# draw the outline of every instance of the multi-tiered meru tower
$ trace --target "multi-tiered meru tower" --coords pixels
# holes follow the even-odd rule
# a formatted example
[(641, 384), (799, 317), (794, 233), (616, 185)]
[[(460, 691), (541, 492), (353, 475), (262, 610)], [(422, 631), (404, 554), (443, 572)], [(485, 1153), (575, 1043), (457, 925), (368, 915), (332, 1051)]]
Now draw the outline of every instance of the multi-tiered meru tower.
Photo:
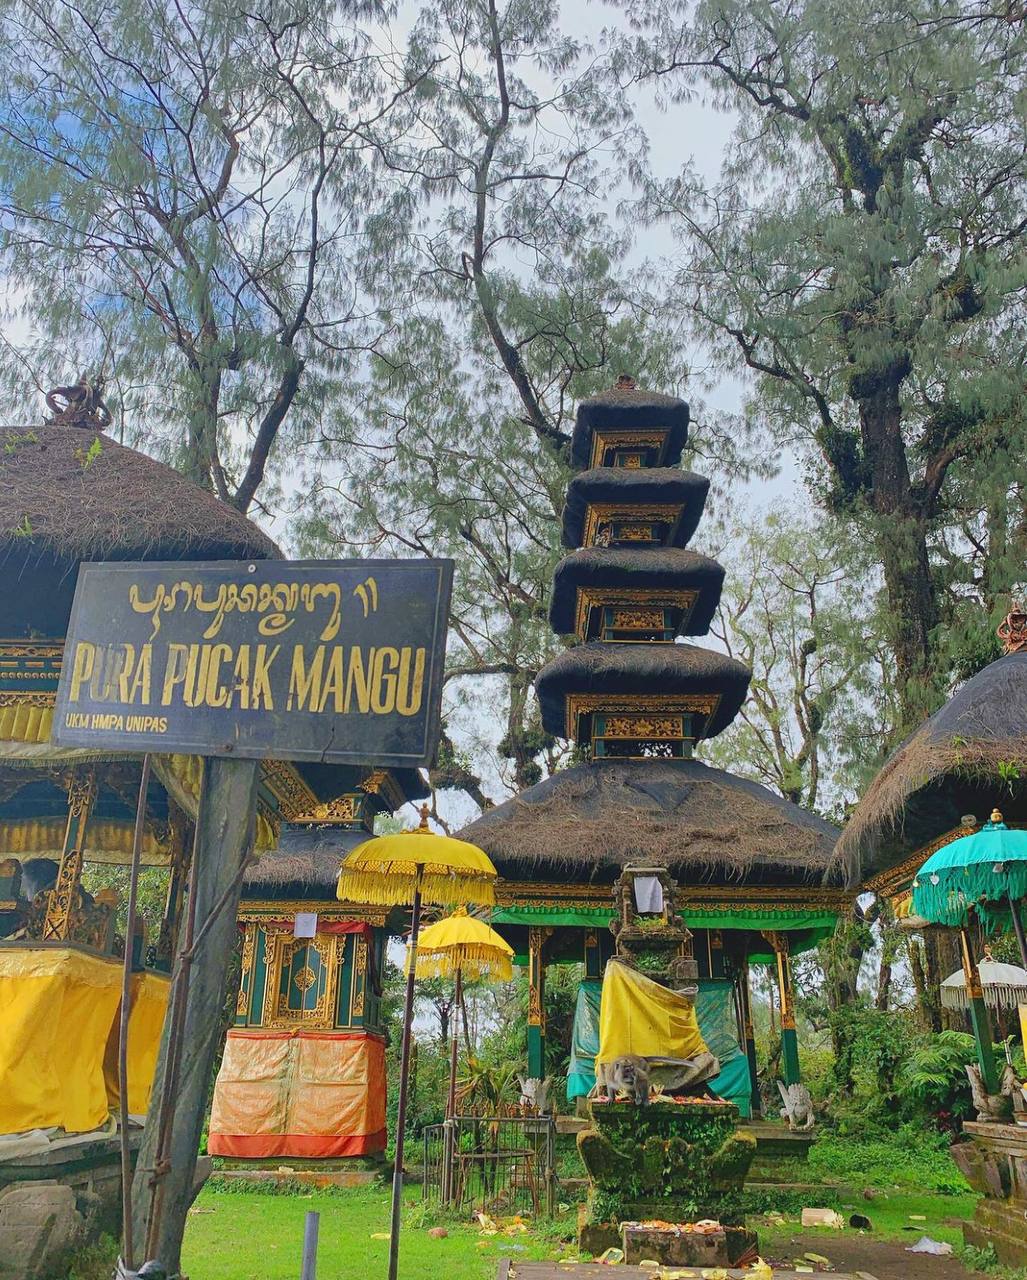
[(572, 464), (580, 469), (570, 483), (563, 521), (563, 543), (574, 549), (556, 568), (549, 620), (557, 634), (575, 634), (580, 642), (544, 667), (535, 682), (545, 730), (574, 741), (594, 759), (690, 759), (695, 742), (718, 734), (733, 721), (746, 695), (751, 672), (725, 654), (677, 642), (678, 635), (705, 635), (719, 602), (725, 571), (716, 561), (686, 548), (701, 518), (710, 481), (678, 467), (688, 430), (688, 406), (683, 400), (637, 390), (633, 379), (622, 376), (612, 391), (580, 406), (572, 443)]
[(722, 1066), (713, 1088), (745, 1112), (758, 1105), (747, 977), (750, 963), (772, 964), (777, 972), (785, 1081), (799, 1078), (788, 958), (829, 934), (848, 897), (824, 878), (837, 832), (831, 825), (755, 783), (703, 763), (692, 751), (730, 726), (746, 696), (751, 672), (728, 656), (678, 639), (706, 634), (719, 601), (725, 571), (714, 560), (687, 549), (706, 504), (709, 480), (679, 468), (690, 416), (683, 400), (639, 390), (624, 376), (613, 389), (580, 403), (571, 445), (572, 476), (563, 517), (563, 543), (571, 550), (556, 569), (549, 617), (557, 634), (578, 639), (539, 672), (536, 685), (544, 729), (577, 744), (585, 758), (485, 813), (460, 834), (489, 852), (500, 873), (493, 923), (527, 962), (530, 992), (527, 1041), (529, 1075), (542, 1076), (561, 1067), (560, 1054), (546, 1043), (545, 970), (550, 963), (583, 962), (568, 1079), (568, 1096), (581, 1097), (592, 1085), (602, 971), (614, 948), (615, 886), (629, 868), (662, 868), (691, 956), (680, 951), (672, 978), (697, 976), (696, 1010), (704, 1038)]

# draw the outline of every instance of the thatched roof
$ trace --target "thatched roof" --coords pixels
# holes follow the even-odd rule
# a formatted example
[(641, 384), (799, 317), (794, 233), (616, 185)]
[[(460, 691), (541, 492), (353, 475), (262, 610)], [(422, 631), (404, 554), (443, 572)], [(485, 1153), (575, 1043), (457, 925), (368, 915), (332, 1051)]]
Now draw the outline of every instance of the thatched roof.
[(340, 865), (346, 853), (369, 837), (366, 832), (333, 826), (309, 826), (283, 825), (277, 848), (265, 851), (245, 875), (243, 895), (249, 898), (336, 900), (336, 888)]
[(744, 882), (779, 886), (822, 883), (838, 833), (835, 827), (758, 785), (697, 761), (625, 760), (595, 762), (561, 771), (500, 806), (490, 810), (462, 830), (459, 836), (485, 849), (506, 879), (556, 878), (580, 884), (612, 882), (625, 864), (643, 862), (664, 865), (679, 879), (707, 883)]
[(846, 825), (835, 852), (839, 865), (854, 884), (901, 862), (935, 838), (958, 826), (963, 815), (972, 813), (982, 821), (996, 803), (1011, 822), (1027, 821), (1027, 652), (1017, 652), (997, 660), (977, 674), (895, 751), (871, 784)]
[(630, 387), (615, 387), (596, 396), (581, 401), (578, 406), (571, 448), (571, 462), (574, 467), (581, 468), (590, 466), (593, 434), (596, 430), (657, 430), (667, 433), (663, 448), (663, 464), (671, 466), (678, 462), (687, 439), (689, 408), (686, 402), (675, 397)]
[(601, 467), (578, 473), (569, 483), (562, 521), (562, 541), (565, 548), (581, 547), (586, 513), (589, 505), (606, 504), (631, 505), (665, 504), (683, 506), (684, 510), (671, 540), (672, 545), (680, 547), (686, 545), (700, 522), (710, 484), (707, 478), (671, 467), (634, 470), (625, 468)]
[(725, 570), (716, 560), (682, 548), (639, 548), (621, 547), (599, 548), (588, 547), (576, 550), (562, 560), (556, 568), (550, 610), (550, 621), (557, 634), (574, 633), (579, 588), (609, 588), (656, 591), (696, 590), (698, 596), (690, 611), (682, 615), (679, 629), (689, 635), (701, 635), (707, 632), (720, 598)]
[(0, 588), (4, 593), (6, 614), (9, 602), (25, 606), (4, 620), (9, 634), (20, 634), (26, 625), (44, 635), (63, 635), (74, 589), (77, 564), (86, 560), (279, 558), (276, 544), (246, 517), (172, 469), (92, 429), (47, 425), (0, 428)]
[(544, 729), (557, 736), (566, 737), (565, 711), (567, 694), (601, 693), (614, 695), (635, 694), (667, 696), (677, 694), (718, 694), (719, 702), (700, 736), (708, 738), (716, 736), (732, 722), (745, 698), (752, 673), (742, 663), (719, 652), (684, 644), (626, 644), (597, 641), (575, 646), (556, 657), (539, 672), (535, 683)]

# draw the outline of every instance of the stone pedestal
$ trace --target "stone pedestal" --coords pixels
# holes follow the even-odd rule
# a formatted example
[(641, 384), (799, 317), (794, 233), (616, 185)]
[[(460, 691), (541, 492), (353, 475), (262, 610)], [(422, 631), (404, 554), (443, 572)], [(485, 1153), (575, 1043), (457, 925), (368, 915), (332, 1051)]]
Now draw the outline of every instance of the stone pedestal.
[(970, 1139), (953, 1147), (950, 1154), (970, 1184), (983, 1198), (978, 1204), (973, 1221), (964, 1225), (965, 1242), (980, 1248), (992, 1246), (1000, 1261), (1007, 1266), (1020, 1267), (1027, 1265), (1027, 1128), (1014, 1124), (997, 1124), (969, 1122), (963, 1128)]
[(727, 1261), (735, 1261), (756, 1239), (743, 1225), (742, 1188), (757, 1146), (753, 1135), (736, 1128), (737, 1108), (729, 1103), (706, 1101), (686, 1104), (658, 1103), (639, 1108), (630, 1103), (589, 1103), (589, 1128), (578, 1134), (578, 1149), (590, 1179), (590, 1190), (579, 1225), (579, 1245), (592, 1254), (620, 1241), (622, 1223), (658, 1220), (677, 1224), (712, 1218), (730, 1229)]

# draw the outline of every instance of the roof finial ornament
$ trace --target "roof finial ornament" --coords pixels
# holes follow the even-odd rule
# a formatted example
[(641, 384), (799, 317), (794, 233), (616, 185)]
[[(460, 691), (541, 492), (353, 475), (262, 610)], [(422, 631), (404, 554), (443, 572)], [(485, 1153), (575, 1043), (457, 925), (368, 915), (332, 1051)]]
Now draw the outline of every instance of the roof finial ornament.
[(1008, 613), (996, 630), (996, 634), (1003, 643), (1004, 653), (1007, 655), (1027, 649), (1027, 612), (1019, 601), (1013, 600)]
[(112, 423), (112, 416), (103, 399), (104, 382), (102, 378), (90, 379), (83, 373), (74, 385), (56, 387), (46, 394), (46, 403), (53, 416), (48, 421), (48, 425), (70, 426), (103, 431)]
[(635, 379), (632, 375), (625, 373), (621, 373), (618, 377), (614, 388), (619, 391), (633, 391), (637, 389), (637, 384)]

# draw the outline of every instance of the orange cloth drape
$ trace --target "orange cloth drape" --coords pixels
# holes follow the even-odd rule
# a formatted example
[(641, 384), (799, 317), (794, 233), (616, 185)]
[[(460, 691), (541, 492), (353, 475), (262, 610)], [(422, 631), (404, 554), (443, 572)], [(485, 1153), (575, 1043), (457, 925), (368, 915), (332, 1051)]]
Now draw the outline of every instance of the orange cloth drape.
[(386, 1144), (386, 1089), (384, 1043), (380, 1037), (364, 1032), (275, 1031), (234, 1029), (229, 1032), (213, 1098), (208, 1141), (209, 1154), (242, 1158), (294, 1157), (325, 1158), (367, 1154), (383, 1150)]

